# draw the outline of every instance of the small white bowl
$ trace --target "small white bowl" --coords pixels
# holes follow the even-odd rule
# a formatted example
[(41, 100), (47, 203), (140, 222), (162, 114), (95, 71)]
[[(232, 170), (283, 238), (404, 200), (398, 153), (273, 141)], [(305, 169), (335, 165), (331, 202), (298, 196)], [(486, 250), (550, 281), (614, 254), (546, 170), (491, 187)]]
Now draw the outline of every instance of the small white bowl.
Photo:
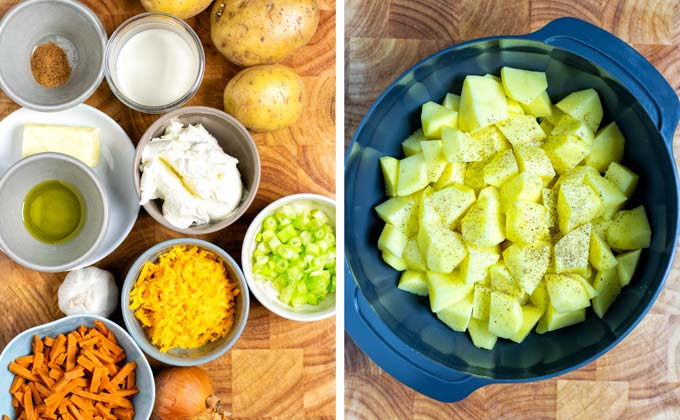
[(336, 204), (334, 200), (324, 196), (313, 194), (295, 194), (276, 200), (263, 209), (254, 219), (247, 230), (242, 247), (242, 268), (249, 288), (260, 303), (272, 312), (284, 318), (296, 321), (316, 321), (334, 316), (336, 308), (336, 293), (330, 293), (318, 306), (306, 305), (296, 308), (284, 304), (278, 299), (276, 290), (262, 282), (255, 280), (252, 270), (252, 256), (255, 246), (255, 238), (261, 229), (264, 218), (275, 213), (277, 209), (287, 204), (310, 204), (322, 210), (329, 216), (329, 220), (335, 231), (336, 223)]

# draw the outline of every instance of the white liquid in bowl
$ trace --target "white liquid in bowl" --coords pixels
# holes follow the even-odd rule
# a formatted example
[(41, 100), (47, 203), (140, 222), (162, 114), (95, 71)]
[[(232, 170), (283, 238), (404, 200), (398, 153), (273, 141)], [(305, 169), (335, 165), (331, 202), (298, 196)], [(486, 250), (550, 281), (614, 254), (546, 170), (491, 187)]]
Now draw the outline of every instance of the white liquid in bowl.
[(198, 54), (195, 47), (191, 46), (182, 36), (171, 30), (159, 29), (147, 29), (132, 36), (121, 48), (116, 60), (115, 73), (116, 83), (122, 94), (131, 100), (145, 106), (161, 106), (169, 104), (179, 99), (190, 90), (197, 77), (199, 70)]

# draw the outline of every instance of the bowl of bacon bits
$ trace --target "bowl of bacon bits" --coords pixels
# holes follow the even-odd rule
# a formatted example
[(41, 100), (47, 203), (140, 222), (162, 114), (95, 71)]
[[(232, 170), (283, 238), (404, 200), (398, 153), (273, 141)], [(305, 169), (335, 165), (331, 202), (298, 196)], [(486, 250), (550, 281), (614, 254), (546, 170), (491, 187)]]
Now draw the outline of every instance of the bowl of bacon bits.
[(94, 418), (132, 420), (149, 418), (154, 405), (155, 388), (153, 374), (148, 362), (139, 348), (125, 330), (113, 322), (101, 317), (89, 315), (77, 315), (68, 317), (24, 331), (12, 340), (0, 355), (0, 415), (2, 419), (71, 419)]
[(206, 363), (219, 357), (228, 351), (240, 337), (248, 318), (249, 296), (246, 282), (239, 266), (228, 253), (212, 243), (200, 239), (182, 238), (162, 242), (150, 248), (134, 262), (126, 277), (121, 294), (123, 318), (129, 332), (143, 351), (152, 358), (164, 364), (178, 366), (193, 366)]

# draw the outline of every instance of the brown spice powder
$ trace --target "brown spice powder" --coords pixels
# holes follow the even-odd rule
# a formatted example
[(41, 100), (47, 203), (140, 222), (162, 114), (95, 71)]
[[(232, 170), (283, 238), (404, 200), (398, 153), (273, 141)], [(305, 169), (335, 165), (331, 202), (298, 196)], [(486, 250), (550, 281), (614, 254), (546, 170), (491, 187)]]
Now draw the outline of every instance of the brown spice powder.
[(66, 83), (70, 76), (72, 71), (66, 54), (63, 49), (53, 42), (49, 42), (37, 46), (31, 58), (31, 70), (36, 81), (41, 85), (45, 87), (57, 87)]

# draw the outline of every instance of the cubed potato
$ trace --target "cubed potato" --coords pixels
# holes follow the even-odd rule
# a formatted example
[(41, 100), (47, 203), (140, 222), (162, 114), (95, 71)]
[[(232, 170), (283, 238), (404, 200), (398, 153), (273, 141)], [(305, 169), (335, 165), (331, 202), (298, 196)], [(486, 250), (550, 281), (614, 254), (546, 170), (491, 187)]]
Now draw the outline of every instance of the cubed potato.
[[(461, 232), (465, 241), (469, 242), (481, 247), (490, 247), (500, 244), (505, 238), (503, 222), (500, 202), (498, 198), (498, 194), (493, 187), (489, 187), (480, 192), (480, 197), (471, 207), (461, 222)], [(485, 196), (481, 197), (483, 191), (495, 191)]]
[(404, 260), (388, 252), (383, 252), (382, 257), (383, 261), (389, 265), (397, 271), (405, 271), (407, 268), (406, 264)]
[(469, 162), (473, 162), (482, 160), (482, 145), (470, 137), (465, 133), (459, 130), (452, 128), (443, 128), (441, 132), (442, 136), (442, 152), (444, 159), (448, 162), (458, 162), (462, 163)]
[(435, 184), (435, 189), (440, 190), (445, 188), (454, 183), (464, 184), (465, 180), (465, 172), (468, 164), (455, 162), (453, 163), (447, 163), (442, 173), (438, 179)]
[(393, 197), (375, 207), (378, 216), (384, 221), (392, 225), (401, 231), (407, 236), (411, 236), (418, 232), (418, 212), (419, 205), (417, 199), (411, 196), (405, 197)]
[(424, 135), (422, 129), (418, 129), (402, 142), (402, 149), (406, 157), (422, 152), (422, 149), (420, 143), (423, 141), (427, 140)]
[(539, 320), (545, 311), (545, 308), (540, 308), (533, 305), (526, 305), (522, 307), (522, 317), (523, 321), (521, 326), (517, 333), (509, 339), (515, 342), (520, 343), (524, 341), (524, 340), (535, 326), (536, 326)]
[(526, 172), (521, 172), (501, 185), (500, 190), (500, 197), (502, 208), (506, 211), (515, 203), (519, 201), (530, 202), (538, 202), (540, 199), (543, 185), (540, 177)]
[(408, 240), (406, 245), (402, 254), (402, 258), (406, 264), (407, 268), (414, 271), (427, 271), (427, 265), (418, 245), (416, 236)]
[(495, 125), (491, 125), (475, 131), (468, 136), (481, 145), (482, 156), (482, 160), (490, 159), (501, 151), (511, 149), (511, 145), (500, 130)]
[(586, 224), (573, 230), (567, 234), (555, 244), (554, 249), (555, 269), (556, 273), (573, 273), (587, 276), (589, 257), (591, 226), (590, 224)]
[(444, 225), (452, 229), (460, 217), (465, 214), (475, 201), (476, 197), (474, 190), (462, 184), (453, 183), (449, 186), (432, 194), (430, 198), (430, 202), (434, 210), (438, 212)]
[(421, 121), (424, 136), (428, 139), (441, 139), (441, 127), (448, 127), (457, 128), (458, 124), (458, 112), (447, 108), (434, 102), (431, 101), (423, 104), (421, 114)]
[(492, 350), (495, 345), (497, 341), (497, 336), (489, 332), (488, 327), (488, 322), (472, 318), (469, 323), (468, 328), (471, 339), (473, 343), (476, 347), (488, 350)]
[(591, 223), (592, 228), (592, 232), (593, 232), (600, 236), (601, 238), (606, 240), (607, 236), (607, 231), (609, 226), (611, 222), (611, 219), (607, 219), (603, 217), (595, 218)]
[(447, 307), (436, 313), (437, 317), (450, 328), (455, 331), (462, 332), (466, 331), (471, 318), (473, 299), (473, 294), (471, 292), (459, 301)]
[(605, 240), (593, 230), (591, 230), (590, 246), (589, 253), (589, 263), (598, 271), (606, 271), (616, 266), (618, 262)]
[(460, 266), (460, 270), (461, 276), (466, 283), (475, 283), (484, 280), (488, 274), (488, 269), (498, 261), (500, 257), (500, 251), (498, 246), (492, 247), (479, 247), (467, 242), (466, 246), (467, 250), (467, 255)]
[(491, 293), (492, 289), (487, 286), (478, 283), (474, 284), (472, 317), (481, 320), (488, 321), (489, 317), (490, 305), (490, 301)]
[(549, 296), (551, 305), (555, 308), (555, 310), (562, 313), (575, 311), (590, 306), (590, 301), (581, 283), (573, 278), (564, 275), (554, 274), (546, 274), (545, 278), (547, 291)]
[(426, 277), (428, 288), (428, 293), (432, 312), (438, 312), (461, 300), (473, 291), (474, 285), (465, 284), (460, 277), (454, 274), (448, 274), (427, 272)]
[(541, 334), (570, 326), (585, 321), (586, 312), (585, 308), (570, 312), (559, 313), (552, 305), (548, 305), (547, 309), (539, 321), (535, 331), (539, 334)]
[(514, 148), (517, 161), (520, 172), (524, 172), (540, 177), (544, 186), (548, 186), (556, 175), (555, 171), (550, 160), (544, 150), (536, 146), (524, 145), (519, 145)]
[(428, 177), (428, 181), (432, 183), (437, 181), (441, 175), (447, 163), (443, 157), (442, 148), (442, 140), (430, 140), (421, 142), (422, 151), (426, 164)]
[(633, 276), (635, 271), (638, 264), (641, 253), (640, 249), (631, 251), (621, 254), (617, 256), (618, 265), (616, 266), (621, 286), (622, 287), (627, 286), (630, 282)]
[(549, 304), (549, 296), (547, 292), (546, 281), (543, 278), (536, 287), (533, 292), (529, 297), (530, 302), (537, 307), (541, 308), (545, 310)]
[[(592, 298), (597, 296), (598, 294), (597, 290), (595, 289), (587, 279), (579, 275), (571, 273), (563, 274), (563, 276), (566, 276), (579, 282), (583, 287), (585, 292), (588, 299), (592, 299)], [(589, 273), (589, 278), (591, 274), (597, 274), (595, 273)]]
[(467, 253), (465, 246), (459, 234), (443, 226), (435, 225), (426, 225), (421, 227), (418, 233), (418, 245), (429, 270), (440, 273), (450, 273), (460, 264), (465, 257)]
[(551, 245), (541, 242), (537, 242), (533, 244), (513, 244), (503, 251), (503, 258), (506, 266), (512, 275), (518, 282), (524, 292), (531, 295), (543, 277), (547, 270), (550, 263), (551, 253)]
[(484, 180), (484, 169), (488, 163), (488, 161), (482, 161), (478, 162), (472, 162), (468, 164), (465, 173), (465, 178), (464, 183), (465, 185), (478, 191), (483, 189), (488, 186)]
[(588, 125), (592, 132), (596, 132), (599, 126), (603, 116), (603, 109), (597, 92), (592, 88), (579, 91), (573, 92), (556, 104), (557, 108), (577, 119), (582, 120)]
[(506, 97), (502, 85), (492, 79), (474, 75), (469, 75), (464, 80), (462, 89), (458, 122), (458, 126), (462, 131), (471, 132), (507, 118), (507, 106)]
[(459, 111), (460, 103), (460, 96), (452, 93), (447, 93), (442, 103), (444, 107), (457, 112)]
[(426, 226), (435, 225), (444, 225), (438, 212), (433, 207), (431, 198), (433, 190), (432, 188), (428, 186), (418, 194), (419, 201), (418, 208), (418, 231), (425, 229)]
[(503, 183), (511, 178), (519, 172), (518, 166), (514, 154), (511, 150), (503, 150), (505, 151), (498, 152), (484, 168), (484, 182), (497, 188), (499, 188)]
[(607, 170), (605, 174), (605, 178), (616, 185), (629, 199), (632, 196), (637, 186), (639, 176), (624, 166), (616, 162), (612, 162)]
[(408, 238), (402, 231), (387, 223), (384, 227), (378, 240), (378, 249), (384, 252), (388, 252), (396, 256), (401, 258), (408, 239)]
[(594, 168), (590, 166), (586, 165), (578, 165), (566, 173), (563, 174), (558, 178), (553, 187), (554, 189), (558, 189), (562, 183), (583, 184), (587, 177), (592, 176), (594, 177), (599, 176), (599, 172)]
[(539, 125), (546, 135), (546, 136), (550, 135), (550, 134), (554, 128), (554, 125), (550, 123), (547, 119), (543, 119), (539, 124)]
[(522, 309), (518, 301), (512, 297), (492, 290), (491, 295), (489, 317), (489, 331), (493, 334), (499, 337), (510, 339), (519, 331), (522, 326), (523, 316)]
[(617, 270), (614, 268), (604, 272), (598, 272), (593, 283), (593, 287), (598, 291), (598, 295), (592, 299), (592, 305), (594, 311), (601, 319), (615, 300), (621, 291), (621, 284)]
[(546, 74), (543, 72), (539, 72), (513, 68), (504, 66), (501, 70), (501, 76), (503, 87), (507, 96), (516, 101), (523, 104), (530, 104), (544, 92), (548, 89)]
[(507, 102), (508, 114), (509, 117), (513, 115), (525, 115), (524, 111), (520, 103), (512, 99), (508, 98), (506, 98)]
[(400, 161), (392, 157), (388, 156), (382, 156), (379, 160), (384, 180), (385, 186), (386, 194), (391, 197), (397, 194), (398, 179), (399, 171), (399, 165)]
[(574, 229), (596, 218), (601, 212), (602, 201), (594, 190), (589, 185), (583, 185), (567, 183), (561, 183), (559, 190), (557, 205), (558, 223), (560, 230), (563, 234), (567, 234)]
[(547, 92), (548, 91), (544, 91), (529, 104), (520, 104), (525, 113), (531, 115), (535, 117), (546, 117), (552, 115), (552, 104), (549, 96)]
[(585, 178), (585, 184), (589, 185), (599, 196), (602, 202), (600, 210), (601, 215), (603, 215), (607, 218), (609, 218), (623, 206), (627, 199), (624, 193), (613, 183), (597, 174), (598, 175), (590, 176), (590, 175)]
[(590, 153), (585, 160), (586, 164), (594, 167), (601, 172), (605, 172), (612, 162), (620, 162), (624, 153), (625, 143), (625, 139), (618, 126), (615, 122), (612, 122), (597, 133)]
[(399, 289), (418, 295), (423, 296), (428, 296), (428, 287), (424, 272), (411, 270), (406, 270), (401, 274), (398, 286)]
[(633, 250), (643, 248), (649, 248), (651, 241), (651, 229), (643, 206), (639, 206), (631, 210), (623, 210), (616, 213), (613, 217), (607, 231), (607, 242), (611, 248), (618, 250)]
[(581, 163), (590, 151), (590, 146), (583, 142), (576, 136), (568, 134), (564, 134), (556, 136), (549, 136), (542, 148), (550, 160), (555, 170), (559, 175), (567, 172)]
[(557, 226), (557, 211), (558, 191), (553, 190), (549, 189), (542, 189), (542, 198), (541, 202), (547, 211), (546, 216), (546, 220), (548, 228), (551, 229)]
[(534, 116), (528, 115), (512, 114), (507, 119), (500, 121), (495, 124), (503, 134), (514, 147), (521, 144), (540, 145), (547, 137), (544, 131), (542, 130)]
[(483, 77), (491, 79), (499, 83), (501, 83), (501, 79), (500, 77), (493, 74), (487, 73), (488, 74), (484, 74)]
[(528, 295), (522, 291), (517, 281), (512, 276), (503, 262), (498, 262), (489, 268), (489, 276), (491, 289), (516, 298), (523, 305), (528, 299)]
[(404, 196), (412, 194), (426, 187), (429, 184), (427, 166), (423, 153), (419, 153), (400, 160), (399, 165), (397, 191), (397, 195)]
[(594, 141), (595, 136), (593, 132), (585, 122), (579, 119), (577, 119), (565, 113), (554, 126), (550, 134), (552, 136), (571, 135), (576, 137), (588, 146), (592, 146)]
[(531, 202), (517, 201), (506, 210), (506, 219), (505, 234), (507, 239), (516, 243), (533, 243), (539, 241), (549, 241), (549, 232), (547, 224), (546, 208), (540, 204)]

